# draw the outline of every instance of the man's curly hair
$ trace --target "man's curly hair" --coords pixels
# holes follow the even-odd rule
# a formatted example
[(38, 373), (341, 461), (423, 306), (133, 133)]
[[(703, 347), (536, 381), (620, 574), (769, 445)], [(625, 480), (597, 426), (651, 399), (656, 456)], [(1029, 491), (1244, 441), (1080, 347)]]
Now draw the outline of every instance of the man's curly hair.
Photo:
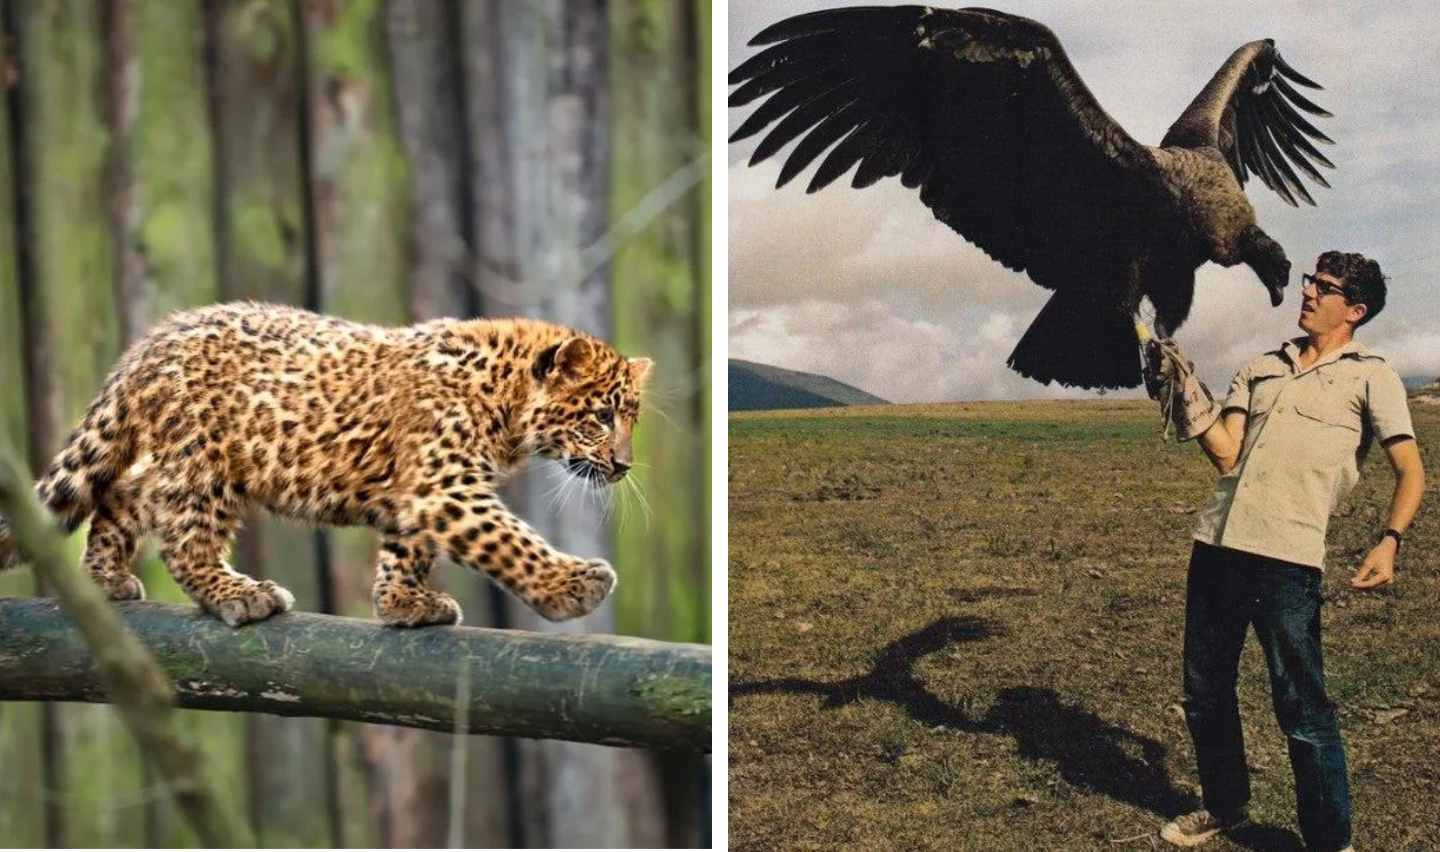
[(1358, 253), (1346, 253), (1332, 250), (1321, 254), (1317, 262), (1317, 272), (1328, 274), (1337, 278), (1343, 283), (1345, 299), (1351, 304), (1364, 304), (1368, 309), (1356, 327), (1362, 326), (1380, 313), (1385, 306), (1387, 289), (1386, 280), (1377, 262)]

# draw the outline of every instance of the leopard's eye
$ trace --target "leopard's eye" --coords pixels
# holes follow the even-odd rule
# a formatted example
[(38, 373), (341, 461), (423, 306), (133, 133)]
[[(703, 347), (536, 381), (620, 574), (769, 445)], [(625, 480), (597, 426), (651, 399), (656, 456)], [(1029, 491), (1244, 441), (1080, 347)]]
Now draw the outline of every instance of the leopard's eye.
[(596, 416), (601, 424), (608, 427), (613, 426), (614, 422), (614, 411), (609, 408), (605, 408), (596, 412)]

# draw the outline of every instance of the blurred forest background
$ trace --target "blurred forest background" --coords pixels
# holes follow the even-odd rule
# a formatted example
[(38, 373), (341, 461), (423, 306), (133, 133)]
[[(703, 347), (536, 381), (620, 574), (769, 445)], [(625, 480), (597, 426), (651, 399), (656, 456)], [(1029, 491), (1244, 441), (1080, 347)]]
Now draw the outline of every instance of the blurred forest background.
[[(2, 0), (4, 109), (0, 111), (0, 427), (38, 468), (51, 457), (124, 346), (173, 309), (228, 299), (258, 299), (295, 304), (361, 321), (398, 325), (440, 316), (536, 315), (594, 332), (658, 363), (650, 404), (637, 435), (635, 476), (648, 500), (553, 499), (556, 485), (542, 469), (509, 483), (506, 501), (566, 551), (612, 558), (621, 580), (611, 604), (566, 629), (709, 642), (710, 3), (700, 0)], [(709, 758), (551, 742), (451, 736), (360, 723), (188, 711), (185, 716), (265, 846), (611, 846), (708, 844)], [(0, 704), (0, 844), (14, 846), (156, 846), (194, 843), (108, 706)], [(282, 581), (302, 609), (372, 617), (367, 599), (375, 540), (367, 530), (321, 532), (256, 519), (236, 549), (240, 569)], [(467, 570), (444, 566), (437, 581), (462, 600), (468, 624), (556, 630)], [(141, 573), (153, 598), (186, 600), (151, 555)], [(0, 578), (0, 596), (35, 593), (28, 571)]]

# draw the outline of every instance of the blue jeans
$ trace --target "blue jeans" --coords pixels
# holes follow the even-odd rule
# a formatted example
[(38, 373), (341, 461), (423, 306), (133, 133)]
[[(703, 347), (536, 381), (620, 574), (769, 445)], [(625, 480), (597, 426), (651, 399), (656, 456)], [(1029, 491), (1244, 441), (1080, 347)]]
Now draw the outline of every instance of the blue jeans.
[(1223, 820), (1237, 816), (1250, 801), (1250, 789), (1236, 694), (1239, 660), (1248, 627), (1253, 625), (1268, 664), (1274, 712), (1287, 741), (1296, 790), (1298, 818), (1306, 845), (1313, 852), (1337, 852), (1351, 843), (1351, 824), (1345, 753), (1333, 705), (1326, 694), (1320, 631), (1321, 587), (1318, 569), (1210, 545), (1194, 543), (1188, 575), (1184, 653), (1185, 714), (1193, 741), (1205, 808)]

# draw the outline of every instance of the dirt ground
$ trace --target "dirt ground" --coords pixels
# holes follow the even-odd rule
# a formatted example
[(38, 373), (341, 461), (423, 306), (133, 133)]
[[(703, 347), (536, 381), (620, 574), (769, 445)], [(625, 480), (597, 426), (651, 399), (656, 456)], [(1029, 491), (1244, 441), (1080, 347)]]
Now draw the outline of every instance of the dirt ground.
[[(936, 849), (987, 852), (1169, 849), (1154, 837), (1160, 823), (1198, 802), (1192, 751), (1179, 706), (1185, 568), (1195, 513), (1213, 488), (1214, 471), (1195, 447), (1160, 441), (1153, 403), (1087, 401), (899, 406), (731, 416), (729, 473), (730, 839), (731, 849)], [(1440, 570), (1440, 407), (1416, 405), (1415, 418), (1429, 477), (1426, 502), (1401, 554), (1399, 583), (1381, 593), (1355, 593), (1347, 580), (1382, 527), (1393, 478), (1378, 446), (1331, 526), (1324, 617), (1328, 680), (1348, 746), (1357, 849), (1405, 852), (1440, 849)], [(1215, 852), (1300, 850), (1285, 742), (1273, 719), (1263, 661), (1252, 636), (1242, 662), (1241, 700), (1254, 793), (1251, 831), (1204, 846)]]

